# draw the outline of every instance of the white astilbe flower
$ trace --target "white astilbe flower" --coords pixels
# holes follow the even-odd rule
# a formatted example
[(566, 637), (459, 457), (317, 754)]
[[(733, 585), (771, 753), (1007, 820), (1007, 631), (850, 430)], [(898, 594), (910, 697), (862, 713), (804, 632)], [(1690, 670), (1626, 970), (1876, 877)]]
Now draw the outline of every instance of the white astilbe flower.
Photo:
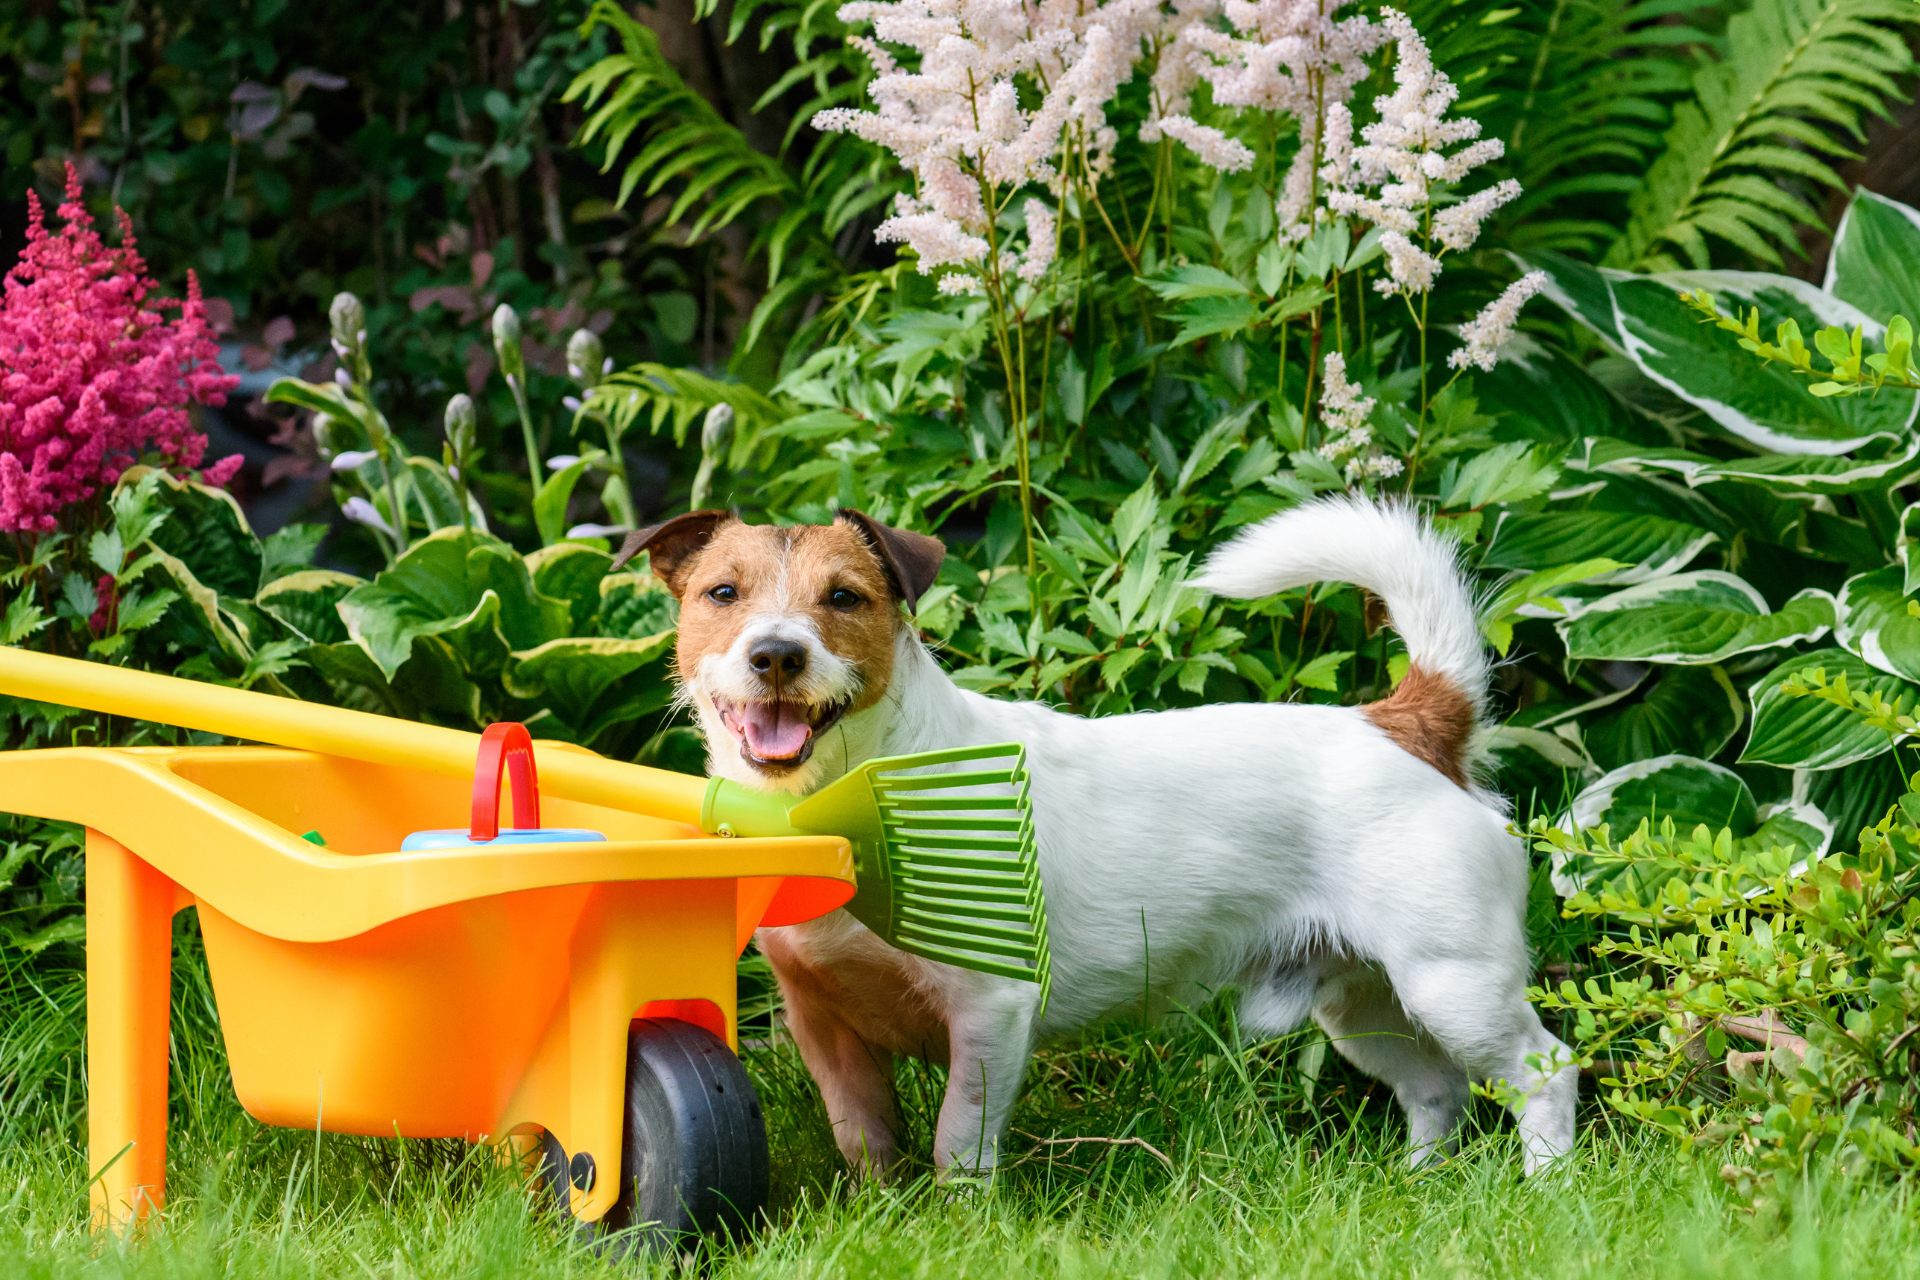
[(1379, 243), (1386, 256), (1389, 272), (1388, 278), (1378, 281), (1375, 286), (1382, 293), (1424, 293), (1430, 291), (1441, 269), (1438, 259), (1420, 249), (1400, 230), (1389, 230), (1382, 235)]
[[(1064, 150), (1095, 179), (1109, 170), (1118, 133), (1106, 122), (1106, 106), (1129, 77), (1147, 39), (1163, 22), (1157, 0), (1112, 0), (1099, 6), (1064, 0), (862, 0), (840, 7), (838, 17), (851, 25), (870, 24), (872, 36), (854, 36), (850, 42), (868, 56), (877, 74), (868, 88), (875, 110), (840, 108), (819, 112), (812, 122), (822, 130), (850, 132), (890, 150), (916, 179), (916, 196), (876, 230), (877, 240), (909, 244), (926, 275), (945, 265), (1000, 268), (987, 258), (991, 221), (1010, 194), (1033, 182), (1061, 189), (1060, 157)], [(904, 70), (879, 42), (908, 47), (918, 54), (918, 69)], [(1014, 268), (1035, 280), (1045, 268), (1032, 246)], [(1039, 97), (1023, 105), (1019, 84), (1041, 87)]]
[(1255, 159), (1255, 153), (1242, 143), (1216, 128), (1199, 124), (1185, 115), (1166, 116), (1157, 122), (1158, 129), (1166, 136), (1180, 142), (1195, 153), (1205, 165), (1222, 172), (1238, 172), (1250, 169)]
[(1199, 82), (1198, 66), (1201, 60), (1187, 33), (1204, 29), (1220, 12), (1221, 0), (1171, 0), (1171, 11), (1163, 14), (1159, 27), (1152, 35), (1159, 43), (1159, 55), (1150, 83), (1149, 115), (1138, 132), (1142, 142), (1157, 143), (1163, 138), (1162, 124), (1166, 118), (1188, 115), (1191, 108), (1192, 91)]
[(966, 265), (980, 262), (985, 256), (989, 246), (983, 238), (969, 234), (960, 222), (937, 212), (925, 211), (918, 201), (903, 195), (896, 198), (896, 214), (876, 227), (875, 239), (881, 243), (896, 242), (907, 244), (917, 255), (921, 274), (930, 274), (939, 267), (949, 265)]
[[(1331, 188), (1327, 204), (1337, 212), (1365, 218), (1386, 231), (1381, 242), (1388, 256), (1388, 278), (1375, 283), (1380, 292), (1410, 296), (1430, 291), (1441, 268), (1438, 256), (1413, 244), (1411, 236), (1422, 233), (1422, 216), (1435, 200), (1434, 185), (1455, 185), (1474, 169), (1504, 154), (1498, 139), (1479, 140), (1480, 124), (1467, 116), (1449, 120), (1445, 115), (1459, 95), (1457, 87), (1434, 67), (1426, 43), (1403, 12), (1383, 8), (1380, 26), (1397, 44), (1394, 92), (1374, 102), (1381, 119), (1361, 130), (1364, 141), (1347, 155), (1340, 144), (1328, 145), (1329, 170), (1337, 153), (1340, 172), (1325, 174)], [(1433, 214), (1431, 237), (1445, 251), (1462, 251), (1475, 243), (1482, 223), (1495, 209), (1520, 195), (1519, 183), (1507, 179)], [(1362, 188), (1377, 188), (1370, 196)]]
[(1054, 260), (1056, 248), (1056, 229), (1054, 215), (1040, 200), (1028, 198), (1024, 206), (1024, 216), (1028, 239), (1028, 247), (1016, 270), (1019, 277), (1029, 283), (1038, 283)]
[(1316, 170), (1327, 148), (1326, 126), (1335, 110), (1342, 110), (1367, 72), (1366, 58), (1389, 38), (1385, 29), (1364, 17), (1334, 18), (1347, 0), (1225, 0), (1221, 8), (1233, 33), (1223, 32), (1208, 24), (1203, 10), (1181, 28), (1173, 45), (1162, 52), (1161, 70), (1155, 75), (1155, 120), (1158, 130), (1187, 144), (1209, 165), (1222, 169), (1224, 135), (1190, 123), (1177, 132), (1194, 79), (1206, 79), (1217, 105), (1285, 112), (1298, 121), (1300, 146), (1284, 180), (1276, 208), (1282, 235), (1294, 241), (1306, 237), (1314, 222)]
[(1404, 470), (1401, 461), (1380, 449), (1366, 421), (1377, 403), (1374, 398), (1361, 396), (1359, 387), (1348, 380), (1343, 356), (1336, 352), (1326, 355), (1323, 367), (1323, 383), (1320, 403), (1321, 413), (1328, 435), (1318, 452), (1328, 461), (1344, 464), (1344, 474), (1349, 483), (1365, 478), (1390, 478)]
[(1546, 272), (1533, 270), (1511, 285), (1472, 320), (1460, 326), (1460, 336), (1466, 340), (1465, 346), (1451, 353), (1447, 363), (1458, 370), (1470, 365), (1489, 372), (1496, 367), (1499, 350), (1512, 336), (1521, 310), (1527, 301), (1544, 290), (1549, 281)]

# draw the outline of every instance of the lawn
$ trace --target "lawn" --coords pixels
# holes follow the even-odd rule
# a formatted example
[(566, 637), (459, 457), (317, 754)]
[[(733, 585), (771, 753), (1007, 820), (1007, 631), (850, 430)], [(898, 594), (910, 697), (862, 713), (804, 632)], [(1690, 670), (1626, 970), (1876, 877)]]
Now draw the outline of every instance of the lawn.
[[(1562, 1177), (1526, 1182), (1501, 1117), (1483, 1102), (1462, 1153), (1442, 1167), (1416, 1174), (1403, 1168), (1402, 1127), (1385, 1097), (1304, 1033), (1279, 1042), (1237, 1048), (1230, 1015), (1216, 1007), (1171, 1030), (1112, 1029), (1091, 1042), (1042, 1055), (1018, 1115), (1008, 1162), (992, 1186), (937, 1186), (920, 1170), (887, 1187), (848, 1187), (815, 1092), (790, 1047), (752, 1047), (746, 1057), (769, 1116), (775, 1169), (772, 1221), (745, 1244), (714, 1246), (702, 1262), (653, 1264), (722, 1278), (760, 1276), (1465, 1276), (1920, 1276), (1920, 1220), (1905, 1189), (1829, 1178), (1782, 1222), (1757, 1221), (1721, 1189), (1715, 1153), (1691, 1157), (1590, 1107), (1578, 1156)], [(140, 1242), (103, 1242), (87, 1232), (70, 987), (45, 986), (41, 1017), (16, 1006), (0, 1041), (5, 1053), (8, 1149), (0, 1159), (0, 1273), (6, 1276), (539, 1277), (638, 1273), (644, 1264), (602, 1256), (573, 1239), (484, 1148), (267, 1130), (240, 1112), (227, 1087), (203, 975), (189, 952), (178, 970), (171, 1208)], [(899, 1075), (913, 1150), (926, 1154), (940, 1076), (913, 1065)]]

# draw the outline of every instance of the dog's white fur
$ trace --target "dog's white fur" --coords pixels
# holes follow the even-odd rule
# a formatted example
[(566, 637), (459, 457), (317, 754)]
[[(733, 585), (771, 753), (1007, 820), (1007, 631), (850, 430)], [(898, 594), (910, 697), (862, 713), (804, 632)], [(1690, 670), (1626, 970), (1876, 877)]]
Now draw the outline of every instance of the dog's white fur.
[[(1243, 1028), (1277, 1035), (1315, 1016), (1343, 1056), (1392, 1087), (1409, 1120), (1414, 1164), (1447, 1148), (1476, 1080), (1503, 1080), (1514, 1089), (1525, 1167), (1531, 1173), (1572, 1148), (1577, 1075), (1525, 999), (1527, 858), (1495, 800), (1464, 789), (1398, 745), (1354, 707), (1236, 704), (1085, 720), (1035, 703), (998, 701), (956, 687), (912, 633), (902, 627), (886, 697), (827, 731), (809, 763), (777, 784), (745, 761), (712, 701), (751, 687), (739, 643), (685, 675), (718, 773), (749, 785), (812, 789), (870, 757), (1017, 740), (1026, 745), (1052, 945), (1052, 1002), (1040, 1015), (1034, 987), (903, 955), (843, 913), (762, 934), (769, 954), (831, 975), (847, 1008), (822, 1008), (818, 984), (782, 980), (799, 1038), (848, 1158), (881, 1169), (895, 1158), (890, 1075), (892, 1027), (909, 1023), (901, 995), (945, 1028), (951, 1074), (934, 1141), (939, 1166), (979, 1171), (995, 1164), (1031, 1047), (1116, 1015), (1161, 1014), (1239, 986)], [(1450, 546), (1407, 509), (1339, 498), (1300, 506), (1247, 531), (1213, 555), (1199, 584), (1219, 594), (1250, 598), (1325, 579), (1358, 583), (1383, 599), (1415, 665), (1448, 678), (1481, 712), (1489, 673), (1469, 593)], [(752, 629), (810, 644), (816, 672), (846, 674), (802, 615), (770, 611)]]

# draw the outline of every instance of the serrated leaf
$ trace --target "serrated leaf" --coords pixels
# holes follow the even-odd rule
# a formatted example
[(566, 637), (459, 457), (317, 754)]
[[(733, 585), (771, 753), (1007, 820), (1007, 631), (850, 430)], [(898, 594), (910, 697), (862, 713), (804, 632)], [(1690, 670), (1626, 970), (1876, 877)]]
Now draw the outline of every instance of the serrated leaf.
[(1303, 687), (1329, 692), (1336, 692), (1338, 688), (1338, 670), (1353, 655), (1353, 651), (1330, 651), (1319, 655), (1297, 669), (1292, 676), (1293, 683)]

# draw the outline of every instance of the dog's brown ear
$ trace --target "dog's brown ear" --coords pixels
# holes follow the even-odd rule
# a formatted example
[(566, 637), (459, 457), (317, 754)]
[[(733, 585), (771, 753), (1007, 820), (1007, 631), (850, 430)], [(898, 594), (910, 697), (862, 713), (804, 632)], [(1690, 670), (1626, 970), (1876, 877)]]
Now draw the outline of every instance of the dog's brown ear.
[(733, 517), (727, 510), (709, 509), (684, 514), (658, 524), (636, 530), (628, 535), (613, 562), (612, 568), (618, 569), (644, 550), (649, 553), (652, 572), (664, 582), (677, 598), (681, 594), (683, 571), (689, 559), (710, 541), (719, 527)]
[(946, 554), (946, 548), (939, 538), (898, 529), (878, 523), (860, 511), (842, 508), (836, 514), (836, 518), (845, 520), (859, 532), (876, 553), (886, 571), (889, 583), (911, 610), (915, 608), (920, 597), (933, 584)]

